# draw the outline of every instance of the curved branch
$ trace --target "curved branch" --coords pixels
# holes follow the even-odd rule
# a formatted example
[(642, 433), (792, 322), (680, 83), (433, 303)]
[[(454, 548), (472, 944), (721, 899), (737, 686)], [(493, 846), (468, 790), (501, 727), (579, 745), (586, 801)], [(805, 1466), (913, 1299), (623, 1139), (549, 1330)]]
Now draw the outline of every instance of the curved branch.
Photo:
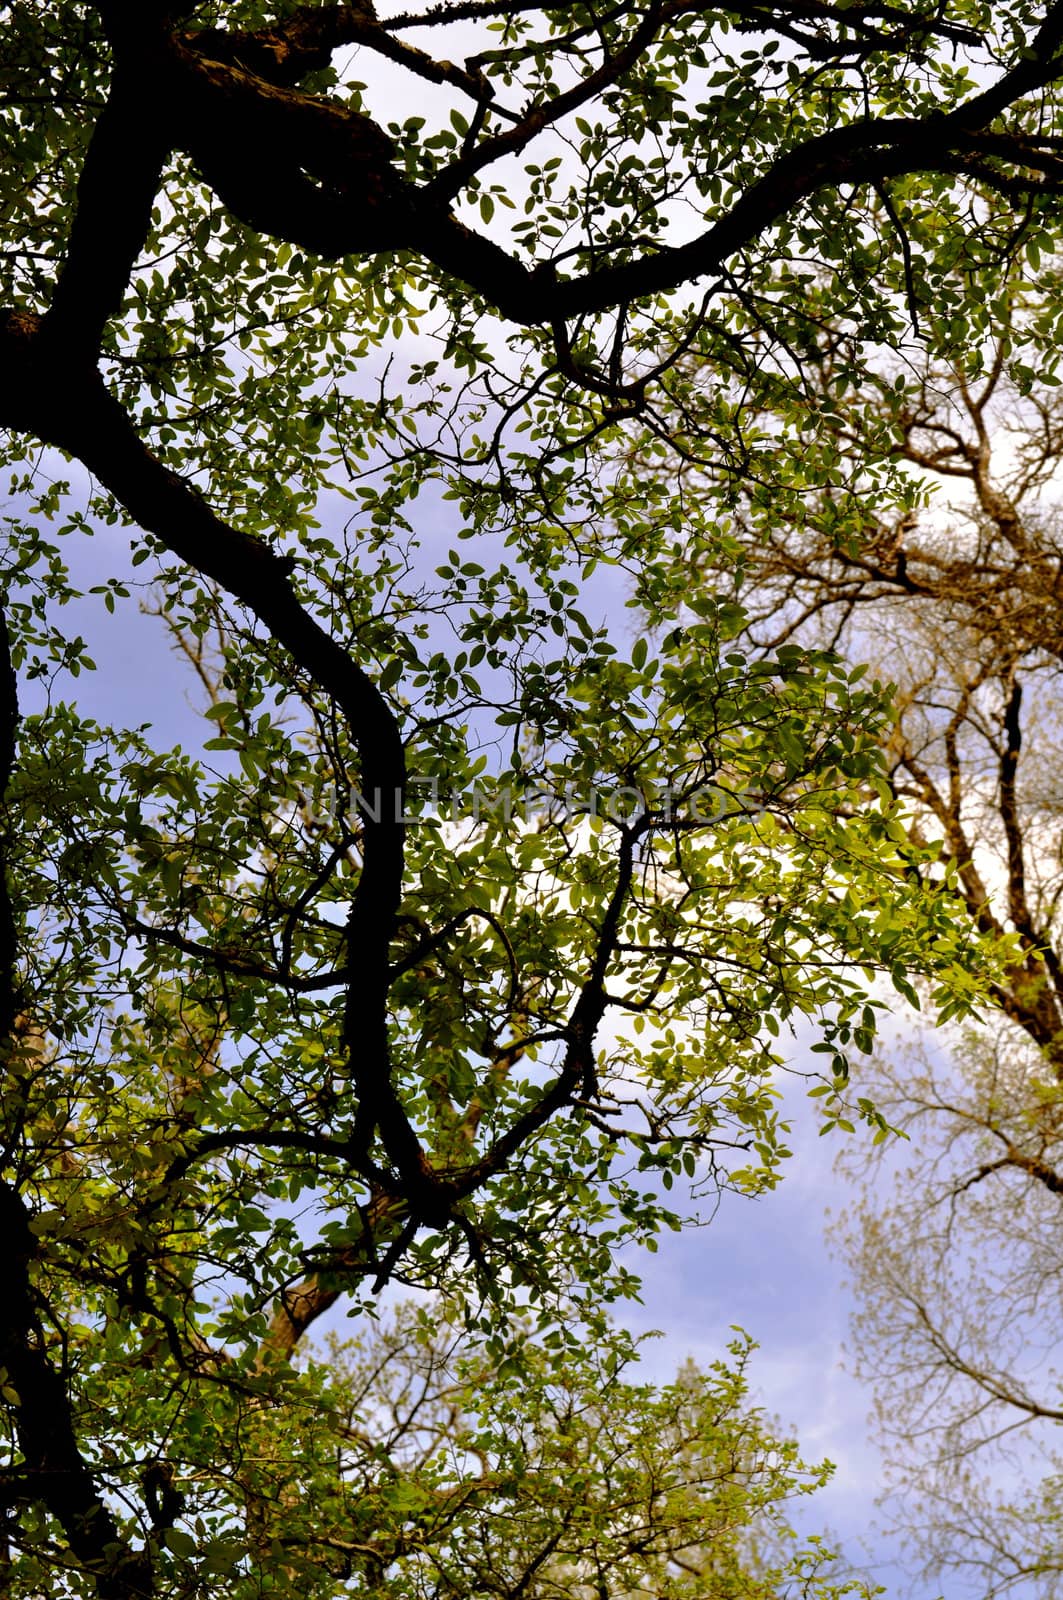
[(39, 1250), (26, 1208), (17, 1193), (7, 1183), (0, 1183), (0, 1273), (4, 1287), (0, 1317), (0, 1362), (18, 1399), (15, 1409), (18, 1438), (26, 1467), (25, 1501), (43, 1501), (62, 1527), (73, 1554), (95, 1581), (98, 1600), (148, 1600), (156, 1592), (151, 1561), (147, 1551), (134, 1551), (121, 1533), (115, 1518), (97, 1489), (93, 1475), (78, 1446), (66, 1386), (48, 1358), (30, 1280), (30, 1265)]
[(399, 727), (384, 696), (344, 648), (302, 607), (290, 581), (290, 561), (217, 517), (195, 487), (161, 464), (141, 441), (127, 415), (94, 370), (73, 367), (45, 324), (27, 313), (0, 313), (0, 425), (28, 432), (78, 458), (142, 526), (182, 560), (247, 606), (320, 688), (333, 697), (347, 721), (360, 760), (360, 791), (370, 802), (363, 824), (363, 863), (348, 915), (344, 1038), (359, 1099), (358, 1134), (351, 1154), (364, 1160), (377, 1127), (388, 1155), (408, 1185), (423, 1185), (428, 1170), (420, 1145), (401, 1107), (391, 1079), (386, 1021), (389, 947), (402, 888), (404, 857), (405, 752)]
[[(399, 175), (393, 142), (367, 114), (271, 81), (238, 64), (239, 48), (215, 43), (214, 52), (231, 60), (207, 59), (196, 47), (196, 36), (157, 33), (150, 39), (157, 137), (188, 153), (220, 198), (244, 223), (329, 258), (409, 248), (463, 281), (512, 321), (529, 327), (602, 310), (676, 288), (711, 272), (826, 187), (878, 185), (890, 177), (931, 172), (963, 176), (1009, 196), (1063, 192), (1063, 157), (1051, 143), (995, 130), (987, 147), (988, 126), (1004, 110), (1060, 74), (1055, 53), (1063, 27), (1063, 5), (1053, 5), (1023, 59), (994, 85), (945, 114), (867, 119), (818, 134), (779, 155), (712, 226), (686, 245), (662, 248), (626, 263), (562, 280), (549, 260), (531, 270), (500, 246), (461, 223), (446, 208), (456, 183), (525, 144), (541, 129), (586, 98), (600, 77), (607, 83), (635, 62), (666, 19), (687, 6), (654, 6), (625, 48), (572, 90), (532, 109), (517, 127), (487, 140), (434, 182), (420, 188)], [(126, 19), (113, 29), (116, 54), (143, 61), (145, 28)], [(1012, 162), (1015, 172), (1001, 171), (1000, 162)]]
[(169, 148), (157, 133), (151, 113), (151, 81), (138, 72), (119, 69), (115, 73), (108, 101), (97, 119), (78, 184), (65, 260), (58, 276), (46, 320), (51, 337), (66, 346), (68, 356), (75, 361), (95, 361), (107, 322), (118, 314), (136, 262), (150, 231), (152, 211)]

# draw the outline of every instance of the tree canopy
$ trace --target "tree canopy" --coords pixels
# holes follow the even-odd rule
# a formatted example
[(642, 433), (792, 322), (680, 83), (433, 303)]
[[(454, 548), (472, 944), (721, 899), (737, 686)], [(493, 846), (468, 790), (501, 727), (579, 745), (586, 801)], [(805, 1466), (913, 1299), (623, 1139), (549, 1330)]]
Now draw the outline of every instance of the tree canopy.
[[(456, 1594), (455, 1564), (494, 1594), (754, 1592), (735, 1519), (771, 1516), (801, 1478), (722, 1373), (637, 1399), (629, 1431), (590, 1404), (587, 1340), (618, 1368), (626, 1348), (605, 1310), (636, 1285), (631, 1251), (690, 1214), (668, 1191), (771, 1188), (785, 1149), (774, 1084), (780, 1029), (814, 1017), (826, 1055), (824, 1127), (884, 1117), (848, 1085), (849, 1051), (873, 1040), (872, 973), (909, 995), (918, 973), (947, 1014), (963, 1014), (982, 981), (1006, 981), (1012, 945), (983, 949), (936, 860), (902, 825), (881, 751), (890, 705), (884, 687), (813, 644), (743, 645), (736, 507), (792, 520), (829, 487), (841, 537), (859, 511), (828, 424), (833, 400), (930, 300), (955, 342), (986, 326), (992, 286), (1049, 239), (1063, 175), (1054, 105), (1063, 66), (1063, 6), (627, 3), (552, 9), (473, 0), (412, 12), (366, 6), (127, 3), (4, 6), (0, 418), (7, 483), (0, 757), (3, 775), (0, 1014), (4, 1053), (0, 1348), (9, 1457), (0, 1477), (11, 1594)], [(337, 1305), (367, 1318), (389, 1282), (434, 1295), (468, 1342), (447, 1427), (422, 1453), (390, 1450), (386, 1392), (305, 1351), (309, 1330)], [(69, 541), (97, 540), (89, 600), (118, 628), (143, 600), (197, 686), (205, 718), (197, 747), (174, 748), (163, 706), (152, 727), (117, 726), (92, 691)], [(581, 1534), (557, 1485), (572, 1435), (587, 1473)], [(758, 1568), (766, 1590), (815, 1582), (815, 1556)], [(820, 381), (822, 328), (843, 328), (829, 392)], [(608, 613), (621, 589), (637, 606), (634, 644)], [(578, 1404), (549, 1391), (550, 1362), (563, 1363)], [(667, 1471), (648, 1440), (690, 1439)], [(632, 1542), (644, 1506), (661, 1522)]]

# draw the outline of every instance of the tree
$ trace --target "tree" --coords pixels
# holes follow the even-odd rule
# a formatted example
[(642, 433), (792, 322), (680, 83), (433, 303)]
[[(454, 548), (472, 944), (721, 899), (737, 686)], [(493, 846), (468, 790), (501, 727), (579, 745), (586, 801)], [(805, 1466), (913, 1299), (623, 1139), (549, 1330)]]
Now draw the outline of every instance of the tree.
[[(820, 1018), (841, 1088), (847, 1043), (868, 1044), (876, 1022), (864, 972), (884, 966), (903, 993), (921, 971), (953, 1011), (973, 992), (968, 926), (920, 869), (882, 783), (883, 694), (813, 647), (742, 652), (730, 588), (691, 595), (688, 558), (721, 547), (718, 515), (615, 463), (625, 426), (685, 458), (712, 456), (722, 505), (749, 482), (765, 504), (798, 505), (831, 466), (748, 431), (766, 392), (801, 409), (778, 358), (812, 342), (819, 316), (802, 265), (823, 250), (834, 258), (825, 302), (857, 342), (894, 337), (913, 281), (907, 215), (934, 226), (942, 256), (982, 280), (958, 303), (976, 318), (984, 285), (1049, 230), (1062, 173), (1053, 122), (1063, 8), (622, 5), (549, 10), (476, 1), (378, 18), (368, 5), (59, 4), (6, 6), (0, 415), (10, 484), (1, 724), (4, 800), (0, 1023), (6, 1053), (0, 1349), (10, 1453), (3, 1477), (12, 1594), (367, 1593), (405, 1581), (379, 1549), (425, 1515), (424, 1484), (386, 1476), (350, 1506), (343, 1375), (299, 1363), (305, 1334), (340, 1298), (356, 1312), (391, 1280), (448, 1297), (479, 1359), (528, 1380), (506, 1331), (522, 1313), (567, 1363), (589, 1337), (617, 1349), (602, 1309), (634, 1284), (622, 1247), (678, 1223), (665, 1194), (678, 1177), (754, 1190), (774, 1183), (780, 1152), (768, 1034), (799, 1014)], [(62, 698), (91, 662), (64, 609), (76, 598), (60, 541), (110, 529), (94, 595), (118, 620), (143, 583), (206, 696), (210, 736), (196, 752), (94, 719)], [(663, 642), (622, 657), (593, 614), (595, 566), (625, 570)], [(697, 1510), (722, 1592), (734, 1565), (719, 1520), (733, 1483)], [(478, 1466), (457, 1462), (445, 1493), (482, 1513)], [(513, 1550), (544, 1526), (531, 1482)], [(642, 1559), (660, 1577), (683, 1512)], [(332, 1515), (369, 1520), (353, 1549), (335, 1540)], [(985, 194), (1016, 208), (997, 231), (982, 228)], [(426, 114), (392, 118), (388, 82)], [(684, 376), (692, 353), (715, 378), (699, 391)], [(752, 1501), (783, 1482), (762, 1468)], [(429, 1563), (448, 1560), (445, 1518)]]
[[(892, 1466), (895, 1509), (928, 1582), (951, 1570), (984, 1597), (1019, 1591), (1058, 1596), (1061, 1582), (1058, 1421), (1059, 1198), (1063, 1190), (1059, 1111), (1063, 1040), (1059, 791), (1061, 630), (1059, 626), (1061, 401), (1055, 381), (1036, 378), (1044, 329), (1041, 295), (1054, 292), (1058, 265), (1038, 285), (1018, 273), (995, 306), (993, 336), (960, 356), (946, 327), (923, 308), (920, 346), (911, 340), (903, 367), (870, 371), (826, 425), (850, 464), (848, 502), (831, 491), (801, 519), (765, 531), (740, 517), (750, 630), (761, 643), (829, 641), (898, 681), (896, 716), (887, 744), (892, 792), (908, 807), (910, 835), (920, 850), (936, 839), (939, 864), (975, 930), (1010, 944), (990, 990), (995, 1006), (975, 1024), (880, 1051), (864, 1084), (881, 1113), (911, 1136), (907, 1154), (847, 1152), (845, 1164), (861, 1183), (842, 1242), (860, 1304), (853, 1323), (854, 1366), (874, 1387), (878, 1425)], [(880, 453), (883, 431), (892, 432), (898, 475), (890, 496), (861, 472)], [(829, 392), (838, 353), (824, 333), (817, 379)]]
[[(910, 446), (913, 460), (967, 479), (974, 492), (966, 532), (956, 521), (922, 632), (950, 629), (950, 651), (914, 696), (895, 745), (899, 776), (956, 863), (960, 891), (974, 921), (1009, 931), (1016, 954), (995, 994), (1000, 1014), (964, 1032), (946, 1062), (926, 1048), (899, 1058), (884, 1077), (881, 1106), (911, 1130), (915, 1150), (879, 1218), (861, 1214), (849, 1246), (863, 1303), (857, 1326), (861, 1366), (875, 1381), (899, 1485), (916, 1514), (916, 1548), (933, 1569), (963, 1572), (982, 1594), (1004, 1594), (1018, 1585), (1051, 1596), (1060, 1593), (1058, 1458), (1053, 1439), (1058, 1387), (1051, 1329), (1056, 1303), (1061, 1039), (1058, 776), (1060, 638), (1057, 617), (1058, 513), (1054, 504), (1059, 402), (1047, 389), (1017, 393), (1007, 378), (1005, 329), (986, 380), (976, 387), (960, 382), (955, 405), (929, 407), (917, 419)], [(945, 555), (943, 535), (912, 530), (914, 585), (927, 582), (927, 563)]]

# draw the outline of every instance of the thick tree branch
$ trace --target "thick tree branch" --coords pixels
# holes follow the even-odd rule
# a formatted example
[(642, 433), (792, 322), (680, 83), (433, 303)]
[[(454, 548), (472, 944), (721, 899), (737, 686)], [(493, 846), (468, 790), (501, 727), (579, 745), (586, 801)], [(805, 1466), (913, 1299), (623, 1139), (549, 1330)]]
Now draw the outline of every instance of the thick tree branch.
[[(13, 1403), (16, 1431), (25, 1467), (13, 1478), (0, 1475), (0, 1501), (44, 1504), (62, 1527), (74, 1556), (94, 1579), (99, 1600), (149, 1600), (155, 1589), (149, 1554), (131, 1550), (100, 1493), (76, 1440), (70, 1398), (63, 1380), (49, 1361), (31, 1279), (32, 1264), (39, 1251), (28, 1211), (13, 1186), (0, 1181), (0, 1363), (17, 1398)], [(17, 934), (8, 878), (11, 843), (5, 812), (0, 847), (0, 1027), (5, 1057), (17, 1048), (18, 986), (16, 975)], [(0, 608), (0, 794), (5, 798), (14, 765), (18, 708), (6, 619)]]
[[(1058, 76), (1057, 50), (1063, 12), (1053, 5), (1027, 56), (995, 85), (946, 114), (919, 118), (873, 118), (829, 130), (783, 152), (714, 224), (693, 241), (563, 281), (548, 261), (532, 271), (500, 246), (459, 222), (445, 207), (458, 181), (527, 143), (534, 134), (592, 94), (595, 73), (569, 91), (530, 110), (516, 128), (488, 138), (433, 184), (421, 188), (399, 176), (391, 141), (367, 115), (269, 80), (240, 64), (251, 46), (211, 33), (212, 60), (197, 48), (197, 37), (147, 30), (122, 6), (108, 6), (116, 55), (154, 73), (156, 139), (187, 152), (226, 205), (248, 225), (328, 257), (410, 249), (465, 282), (512, 321), (530, 326), (599, 311), (673, 289), (709, 274), (822, 189), (880, 184), (888, 178), (927, 171), (957, 175), (1009, 194), (1063, 191), (1063, 156), (1048, 143), (994, 130), (990, 153), (983, 140), (999, 113)], [(596, 70), (605, 84), (635, 62), (671, 10), (654, 5), (625, 47)]]
[(1007, 888), (1009, 915), (1014, 926), (1030, 941), (1039, 942), (1033, 925), (1026, 894), (1026, 874), (1022, 833), (1020, 825), (1016, 789), (1017, 767), (1022, 744), (1021, 718), (1022, 683), (1013, 676), (1007, 686), (1003, 722), (1005, 739), (999, 766), (999, 807), (1006, 840), (1008, 876)]
[(150, 1556), (130, 1548), (97, 1488), (77, 1443), (66, 1386), (49, 1361), (31, 1286), (30, 1271), (38, 1249), (27, 1212), (15, 1190), (0, 1182), (0, 1270), (4, 1286), (0, 1318), (0, 1364), (6, 1369), (7, 1381), (19, 1396), (15, 1409), (19, 1442), (27, 1470), (25, 1500), (42, 1500), (61, 1525), (75, 1557), (95, 1580), (98, 1600), (148, 1600), (155, 1592)]
[(16, 679), (12, 663), (6, 612), (0, 598), (0, 1039), (9, 1050), (14, 1041), (17, 1020), (21, 1008), (17, 975), (18, 935), (9, 877), (12, 843), (7, 795), (16, 760), (16, 742), (19, 717)]
[(359, 1097), (359, 1126), (355, 1154), (363, 1159), (378, 1127), (388, 1155), (407, 1184), (419, 1189), (428, 1177), (424, 1156), (391, 1084), (386, 1024), (389, 949), (402, 885), (405, 758), (401, 734), (387, 702), (349, 653), (308, 614), (293, 591), (287, 559), (219, 519), (194, 487), (158, 462), (140, 440), (123, 410), (93, 370), (73, 368), (45, 324), (23, 313), (0, 315), (0, 425), (27, 431), (78, 458), (144, 528), (161, 540), (171, 552), (245, 604), (318, 685), (336, 701), (348, 723), (359, 756), (361, 792), (373, 809), (363, 820), (363, 863), (348, 915), (345, 940), (348, 957), (344, 1036)]
[(156, 132), (150, 106), (152, 80), (118, 67), (107, 104), (98, 117), (80, 177), (65, 259), (57, 280), (47, 318), (50, 336), (65, 347), (70, 361), (77, 365), (96, 359), (107, 322), (118, 314), (135, 264), (149, 232), (153, 208), (168, 151)]

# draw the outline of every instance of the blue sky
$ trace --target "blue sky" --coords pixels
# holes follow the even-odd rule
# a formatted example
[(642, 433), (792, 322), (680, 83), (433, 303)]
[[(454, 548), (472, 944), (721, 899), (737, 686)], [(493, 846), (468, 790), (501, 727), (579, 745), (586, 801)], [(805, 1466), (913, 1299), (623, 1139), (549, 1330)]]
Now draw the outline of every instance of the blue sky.
[[(796, 1525), (806, 1533), (830, 1532), (853, 1564), (896, 1594), (907, 1586), (897, 1541), (876, 1530), (875, 1500), (883, 1484), (883, 1466), (869, 1427), (870, 1393), (843, 1369), (849, 1307), (842, 1263), (831, 1255), (827, 1211), (841, 1209), (849, 1194), (832, 1160), (841, 1134), (819, 1137), (817, 1119), (800, 1082), (794, 1078), (785, 1091), (793, 1154), (779, 1189), (757, 1200), (727, 1193), (709, 1226), (663, 1240), (660, 1253), (643, 1261), (644, 1303), (629, 1320), (639, 1331), (656, 1327), (666, 1335), (648, 1347), (645, 1355), (654, 1376), (666, 1377), (688, 1356), (702, 1364), (720, 1356), (736, 1324), (759, 1343), (750, 1367), (754, 1398), (796, 1434), (806, 1460), (831, 1459), (837, 1470), (828, 1489), (802, 1503)], [(913, 1591), (928, 1600), (941, 1591), (950, 1600), (961, 1600), (959, 1587), (919, 1588)], [(793, 1064), (803, 1065), (801, 1043), (794, 1041)]]

